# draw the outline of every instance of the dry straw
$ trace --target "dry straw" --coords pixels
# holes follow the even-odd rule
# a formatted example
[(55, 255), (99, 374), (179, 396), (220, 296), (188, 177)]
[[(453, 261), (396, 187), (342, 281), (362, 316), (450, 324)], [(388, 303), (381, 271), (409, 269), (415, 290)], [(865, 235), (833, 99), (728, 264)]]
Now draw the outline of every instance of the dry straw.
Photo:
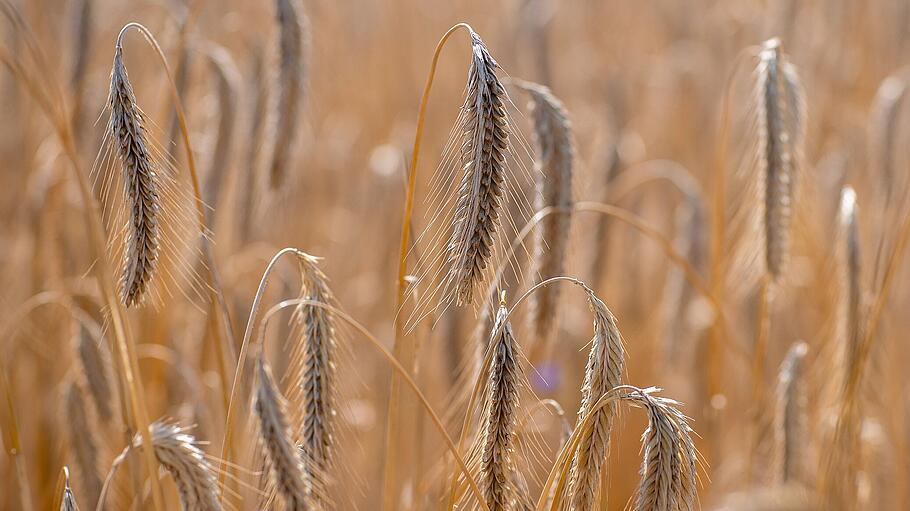
[(513, 334), (511, 324), (505, 321), (509, 310), (502, 303), (497, 313), (493, 331), (498, 333), (497, 337), (490, 339), (489, 349), (494, 350), (485, 392), (487, 399), (485, 407), (481, 456), (481, 486), (488, 508), (492, 511), (510, 511), (517, 499), (516, 488), (513, 483), (514, 468), (513, 461), (516, 415), (519, 404), (519, 395), (520, 369), (517, 356), (518, 347)]

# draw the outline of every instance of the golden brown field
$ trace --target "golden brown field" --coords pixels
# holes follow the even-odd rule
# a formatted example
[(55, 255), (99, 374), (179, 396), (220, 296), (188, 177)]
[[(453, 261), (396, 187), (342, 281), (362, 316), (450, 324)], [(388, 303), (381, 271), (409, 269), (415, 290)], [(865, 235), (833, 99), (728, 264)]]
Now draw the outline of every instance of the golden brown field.
[(910, 507), (910, 408), (905, 394), (910, 218), (910, 106), (910, 4), (905, 0), (627, 1), (215, 0), (0, 0), (0, 163), (0, 430), (0, 509), (371, 510), (896, 510)]

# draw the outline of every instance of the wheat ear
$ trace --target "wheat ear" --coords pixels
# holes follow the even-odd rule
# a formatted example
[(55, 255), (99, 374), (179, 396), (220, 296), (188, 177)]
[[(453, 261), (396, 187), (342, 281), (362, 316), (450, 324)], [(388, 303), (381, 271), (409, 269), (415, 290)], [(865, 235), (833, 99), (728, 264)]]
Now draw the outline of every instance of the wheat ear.
[(783, 273), (789, 257), (792, 213), (802, 147), (805, 118), (801, 83), (793, 65), (788, 62), (777, 39), (766, 41), (759, 55), (756, 96), (759, 132), (758, 145), (759, 177), (764, 194), (764, 215), (765, 267), (772, 280), (778, 280)]
[[(594, 509), (604, 464), (608, 455), (610, 435), (618, 404), (613, 403), (597, 409), (596, 404), (604, 394), (620, 384), (624, 367), (624, 350), (621, 336), (615, 318), (602, 301), (587, 289), (589, 306), (594, 316), (594, 334), (586, 366), (581, 405), (578, 414), (578, 425), (594, 412), (590, 428), (586, 428), (579, 439), (578, 448), (573, 459), (569, 481), (569, 492), (573, 509)], [(606, 495), (601, 495), (601, 502), (606, 502)]]
[[(864, 313), (862, 305), (861, 269), (856, 194), (852, 188), (846, 187), (841, 194), (838, 223), (839, 239), (837, 248), (839, 285), (837, 338), (841, 350), (839, 367), (841, 371), (838, 393), (841, 409), (834, 435), (825, 470), (824, 491), (825, 503), (837, 509), (853, 509), (857, 498), (856, 475), (859, 469), (857, 458), (862, 424), (862, 401), (861, 396), (863, 381), (862, 369), (859, 365), (861, 356), (861, 344), (864, 337)], [(855, 387), (851, 389), (851, 378), (857, 378)]]
[[(298, 387), (302, 394), (303, 414), (303, 424), (300, 449), (304, 464), (304, 473), (312, 503), (320, 507), (329, 507), (324, 478), (331, 464), (332, 456), (335, 408), (334, 397), (336, 389), (335, 372), (336, 329), (334, 317), (325, 307), (309, 304), (301, 304), (295, 311), (296, 322), (302, 332), (302, 341), (295, 346), (295, 350), (302, 350), (292, 354), (292, 360), (303, 360), (302, 374), (293, 376), (293, 380), (301, 382)], [(302, 279), (301, 298), (323, 304), (334, 305), (335, 299), (328, 285), (328, 280), (319, 268), (315, 257), (299, 255)]]
[(67, 386), (64, 397), (64, 416), (66, 420), (70, 448), (74, 457), (73, 464), (77, 469), (82, 497), (93, 503), (100, 496), (103, 484), (98, 467), (100, 457), (97, 433), (97, 425), (90, 414), (81, 388), (75, 381), (71, 381)]
[(487, 400), (484, 412), (483, 441), (481, 455), (481, 488), (490, 511), (504, 511), (511, 510), (516, 499), (515, 489), (512, 483), (513, 469), (512, 459), (516, 417), (519, 401), (518, 395), (520, 372), (517, 356), (517, 346), (510, 323), (505, 322), (509, 311), (502, 303), (497, 313), (493, 331), (499, 332), (496, 338), (490, 339), (489, 349), (494, 350), (485, 391)]
[(65, 480), (63, 493), (61, 501), (60, 511), (80, 511), (76, 501), (75, 496), (70, 485), (69, 472), (68, 468), (64, 467)]
[(285, 411), (286, 403), (276, 387), (270, 370), (263, 359), (258, 360), (258, 382), (256, 390), (254, 407), (259, 426), (259, 437), (264, 449), (265, 457), (273, 483), (284, 500), (288, 509), (299, 511), (306, 509), (306, 490), (303, 464), (291, 435)]
[(678, 403), (670, 399), (650, 395), (646, 392), (633, 392), (625, 397), (648, 412), (648, 426), (642, 436), (642, 441), (644, 449), (635, 507), (636, 511), (684, 511), (694, 509), (696, 498), (696, 476), (697, 456), (687, 419), (678, 409)]
[(109, 363), (99, 344), (94, 340), (85, 327), (80, 326), (76, 339), (76, 347), (86, 385), (100, 420), (107, 423), (113, 420), (113, 388), (111, 384), (111, 376), (109, 368)]
[[(236, 120), (236, 111), (235, 106), (239, 95), (238, 91), (239, 73), (230, 55), (224, 48), (215, 47), (208, 54), (212, 70), (217, 86), (219, 120), (217, 133), (209, 167), (206, 177), (204, 192), (204, 199), (210, 208), (217, 211), (218, 200), (224, 179), (233, 161), (232, 152)], [(213, 225), (210, 220), (208, 224)]]
[(159, 247), (159, 225), (160, 205), (158, 175), (151, 158), (144, 128), (143, 115), (137, 106), (134, 93), (123, 62), (122, 47), (118, 45), (115, 50), (110, 89), (110, 129), (122, 167), (124, 192), (128, 206), (127, 246), (125, 251), (120, 281), (121, 301), (128, 307), (140, 304), (154, 275), (158, 259)]
[(779, 483), (803, 483), (805, 474), (806, 443), (809, 439), (806, 421), (806, 387), (803, 378), (803, 362), (808, 348), (805, 343), (799, 342), (790, 349), (781, 366), (778, 379), (774, 435), (775, 441), (775, 477)]
[[(206, 458), (204, 453), (197, 445), (196, 439), (180, 426), (169, 422), (156, 421), (150, 427), (151, 439), (155, 455), (162, 467), (164, 467), (174, 480), (184, 511), (216, 511), (221, 509), (217, 481), (212, 467)], [(133, 443), (141, 445), (141, 437), (137, 436)]]
[(496, 242), (505, 183), (505, 169), (510, 129), (506, 111), (507, 94), (496, 74), (498, 66), (479, 36), (472, 31), (472, 57), (460, 129), (462, 138), (461, 159), (464, 172), (459, 189), (452, 229), (447, 248), (446, 294), (448, 300), (459, 306), (473, 303), (475, 286), (482, 281)]
[[(573, 200), (572, 193), (572, 181), (574, 154), (571, 126), (565, 109), (560, 101), (544, 86), (522, 82), (517, 84), (528, 92), (532, 100), (532, 112), (537, 150), (537, 189), (535, 209), (539, 211), (548, 207), (563, 208), (560, 213), (545, 217), (536, 233), (532, 275), (540, 281), (564, 274)], [(558, 303), (560, 286), (547, 286), (532, 295), (530, 319), (539, 344), (546, 355), (546, 347), (554, 329)]]
[(840, 319), (838, 337), (843, 340), (843, 365), (846, 374), (850, 374), (858, 357), (858, 353), (863, 336), (862, 327), (862, 287), (859, 231), (858, 233), (856, 194), (852, 187), (842, 189), (838, 219), (839, 227), (839, 245), (836, 251), (838, 255), (839, 305), (839, 315)]
[(293, 0), (276, 0), (276, 12), (279, 29), (279, 54), (280, 60), (278, 81), (276, 118), (273, 134), (273, 148), (270, 165), (269, 182), (272, 189), (278, 188), (283, 182), (291, 160), (291, 152), (298, 130), (299, 113), (302, 108), (306, 67), (304, 41), (305, 34), (304, 30), (305, 18), (299, 5)]

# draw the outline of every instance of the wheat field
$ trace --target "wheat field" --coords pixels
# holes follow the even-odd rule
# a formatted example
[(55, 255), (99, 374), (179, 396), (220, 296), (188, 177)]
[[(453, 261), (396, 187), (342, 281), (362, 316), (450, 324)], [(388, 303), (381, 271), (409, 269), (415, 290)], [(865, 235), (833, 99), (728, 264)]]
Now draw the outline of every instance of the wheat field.
[(558, 1), (286, 0), (0, 0), (0, 163), (0, 439), (0, 509), (7, 510), (603, 510), (670, 511), (898, 510), (910, 507), (910, 405), (905, 391), (910, 215), (910, 106), (910, 3), (905, 0)]

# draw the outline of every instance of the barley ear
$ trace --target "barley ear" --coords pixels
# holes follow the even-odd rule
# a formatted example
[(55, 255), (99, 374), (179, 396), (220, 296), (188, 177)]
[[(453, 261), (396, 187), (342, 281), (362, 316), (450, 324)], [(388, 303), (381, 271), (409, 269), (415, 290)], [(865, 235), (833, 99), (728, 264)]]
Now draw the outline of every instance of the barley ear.
[[(536, 233), (533, 259), (532, 276), (539, 282), (565, 273), (565, 263), (571, 219), (571, 209), (574, 203), (572, 195), (572, 181), (574, 154), (571, 126), (564, 106), (545, 86), (524, 82), (515, 82), (529, 93), (537, 148), (537, 187), (535, 209), (539, 211), (547, 207), (560, 208), (556, 213), (545, 217)], [(530, 319), (537, 338), (536, 342), (545, 357), (548, 350), (547, 346), (553, 333), (559, 300), (560, 286), (547, 286), (532, 295)]]
[(488, 349), (494, 350), (485, 391), (487, 401), (484, 408), (484, 419), (481, 458), (481, 486), (488, 508), (492, 511), (504, 511), (511, 510), (516, 500), (515, 487), (513, 483), (513, 457), (516, 415), (519, 404), (519, 393), (520, 370), (517, 351), (518, 347), (513, 334), (511, 324), (505, 321), (509, 311), (502, 303), (497, 313), (493, 332), (498, 332), (495, 338), (491, 338)]
[[(184, 511), (220, 511), (221, 507), (217, 481), (212, 467), (202, 450), (198, 447), (196, 439), (183, 428), (176, 424), (156, 420), (150, 427), (151, 438), (154, 453), (160, 464), (173, 478)], [(133, 445), (141, 446), (141, 437), (137, 435)]]
[(121, 163), (123, 189), (128, 210), (127, 234), (120, 280), (121, 301), (128, 307), (138, 305), (142, 302), (155, 274), (159, 251), (159, 224), (160, 206), (158, 174), (152, 160), (145, 132), (143, 115), (137, 106), (133, 89), (123, 62), (122, 47), (118, 45), (115, 50), (109, 98), (110, 114), (109, 130)]
[(696, 482), (697, 456), (687, 419), (678, 409), (678, 403), (670, 399), (650, 395), (646, 392), (634, 392), (625, 398), (645, 409), (648, 415), (648, 426), (642, 436), (643, 452), (640, 473), (641, 477), (637, 493), (635, 511), (681, 511), (694, 509), (696, 498)]
[[(311, 502), (318, 507), (331, 507), (327, 493), (327, 475), (332, 465), (335, 427), (335, 396), (337, 383), (335, 374), (336, 330), (334, 315), (325, 307), (307, 303), (298, 305), (294, 316), (300, 339), (294, 346), (291, 357), (295, 372), (290, 379), (295, 382), (291, 397), (292, 402), (300, 403), (303, 411), (300, 450), (303, 461), (307, 487)], [(302, 279), (300, 298), (327, 305), (335, 305), (335, 299), (328, 285), (328, 280), (319, 267), (317, 258), (303, 254), (298, 257)]]
[(506, 159), (509, 151), (509, 138), (510, 128), (506, 112), (507, 94), (497, 75), (498, 66), (479, 36), (472, 31), (472, 60), (468, 77), (467, 92), (460, 117), (462, 178), (457, 197), (452, 227), (446, 250), (445, 300), (458, 306), (473, 304), (475, 289), (483, 280), (494, 252), (505, 190)]
[(78, 482), (82, 497), (90, 502), (94, 502), (100, 496), (103, 484), (99, 471), (100, 451), (97, 430), (98, 426), (90, 412), (91, 408), (86, 403), (81, 387), (74, 381), (70, 381), (67, 386), (64, 397), (64, 414), (69, 441), (70, 451), (73, 457), (73, 465), (76, 469)]
[[(573, 509), (593, 509), (598, 497), (599, 484), (609, 451), (610, 435), (618, 406), (615, 402), (596, 409), (597, 403), (603, 395), (621, 383), (624, 366), (624, 350), (621, 336), (615, 318), (602, 301), (591, 291), (587, 289), (589, 306), (594, 316), (594, 334), (586, 366), (577, 425), (581, 424), (591, 412), (597, 415), (591, 419), (591, 428), (586, 428), (580, 438), (570, 471), (569, 480), (569, 491)], [(600, 502), (605, 503), (608, 496), (600, 495)]]
[(756, 88), (757, 122), (759, 128), (758, 153), (760, 188), (763, 192), (765, 256), (765, 271), (776, 282), (783, 274), (789, 257), (792, 216), (804, 134), (805, 118), (802, 86), (794, 67), (783, 52), (779, 40), (773, 39), (765, 43), (759, 57)]
[(303, 464), (291, 435), (285, 411), (286, 405), (285, 400), (276, 387), (270, 369), (261, 357), (257, 364), (258, 383), (256, 389), (254, 407), (259, 427), (259, 439), (262, 445), (271, 481), (285, 502), (288, 509), (299, 511), (306, 509), (306, 500), (307, 496)]
[(799, 342), (790, 349), (781, 366), (778, 378), (777, 395), (777, 407), (775, 417), (774, 439), (775, 451), (775, 476), (778, 483), (805, 483), (806, 443), (810, 440), (806, 422), (806, 385), (803, 375), (803, 362), (808, 348), (805, 343)]
[(70, 485), (69, 472), (68, 468), (64, 466), (65, 481), (63, 495), (61, 501), (60, 511), (80, 511), (76, 501), (75, 496)]
[(292, 150), (298, 132), (300, 112), (302, 108), (306, 72), (305, 39), (305, 28), (306, 20), (299, 4), (294, 0), (276, 0), (276, 14), (279, 27), (279, 65), (277, 82), (275, 120), (272, 136), (272, 153), (269, 168), (269, 184), (273, 190), (279, 188), (284, 181), (292, 160)]

